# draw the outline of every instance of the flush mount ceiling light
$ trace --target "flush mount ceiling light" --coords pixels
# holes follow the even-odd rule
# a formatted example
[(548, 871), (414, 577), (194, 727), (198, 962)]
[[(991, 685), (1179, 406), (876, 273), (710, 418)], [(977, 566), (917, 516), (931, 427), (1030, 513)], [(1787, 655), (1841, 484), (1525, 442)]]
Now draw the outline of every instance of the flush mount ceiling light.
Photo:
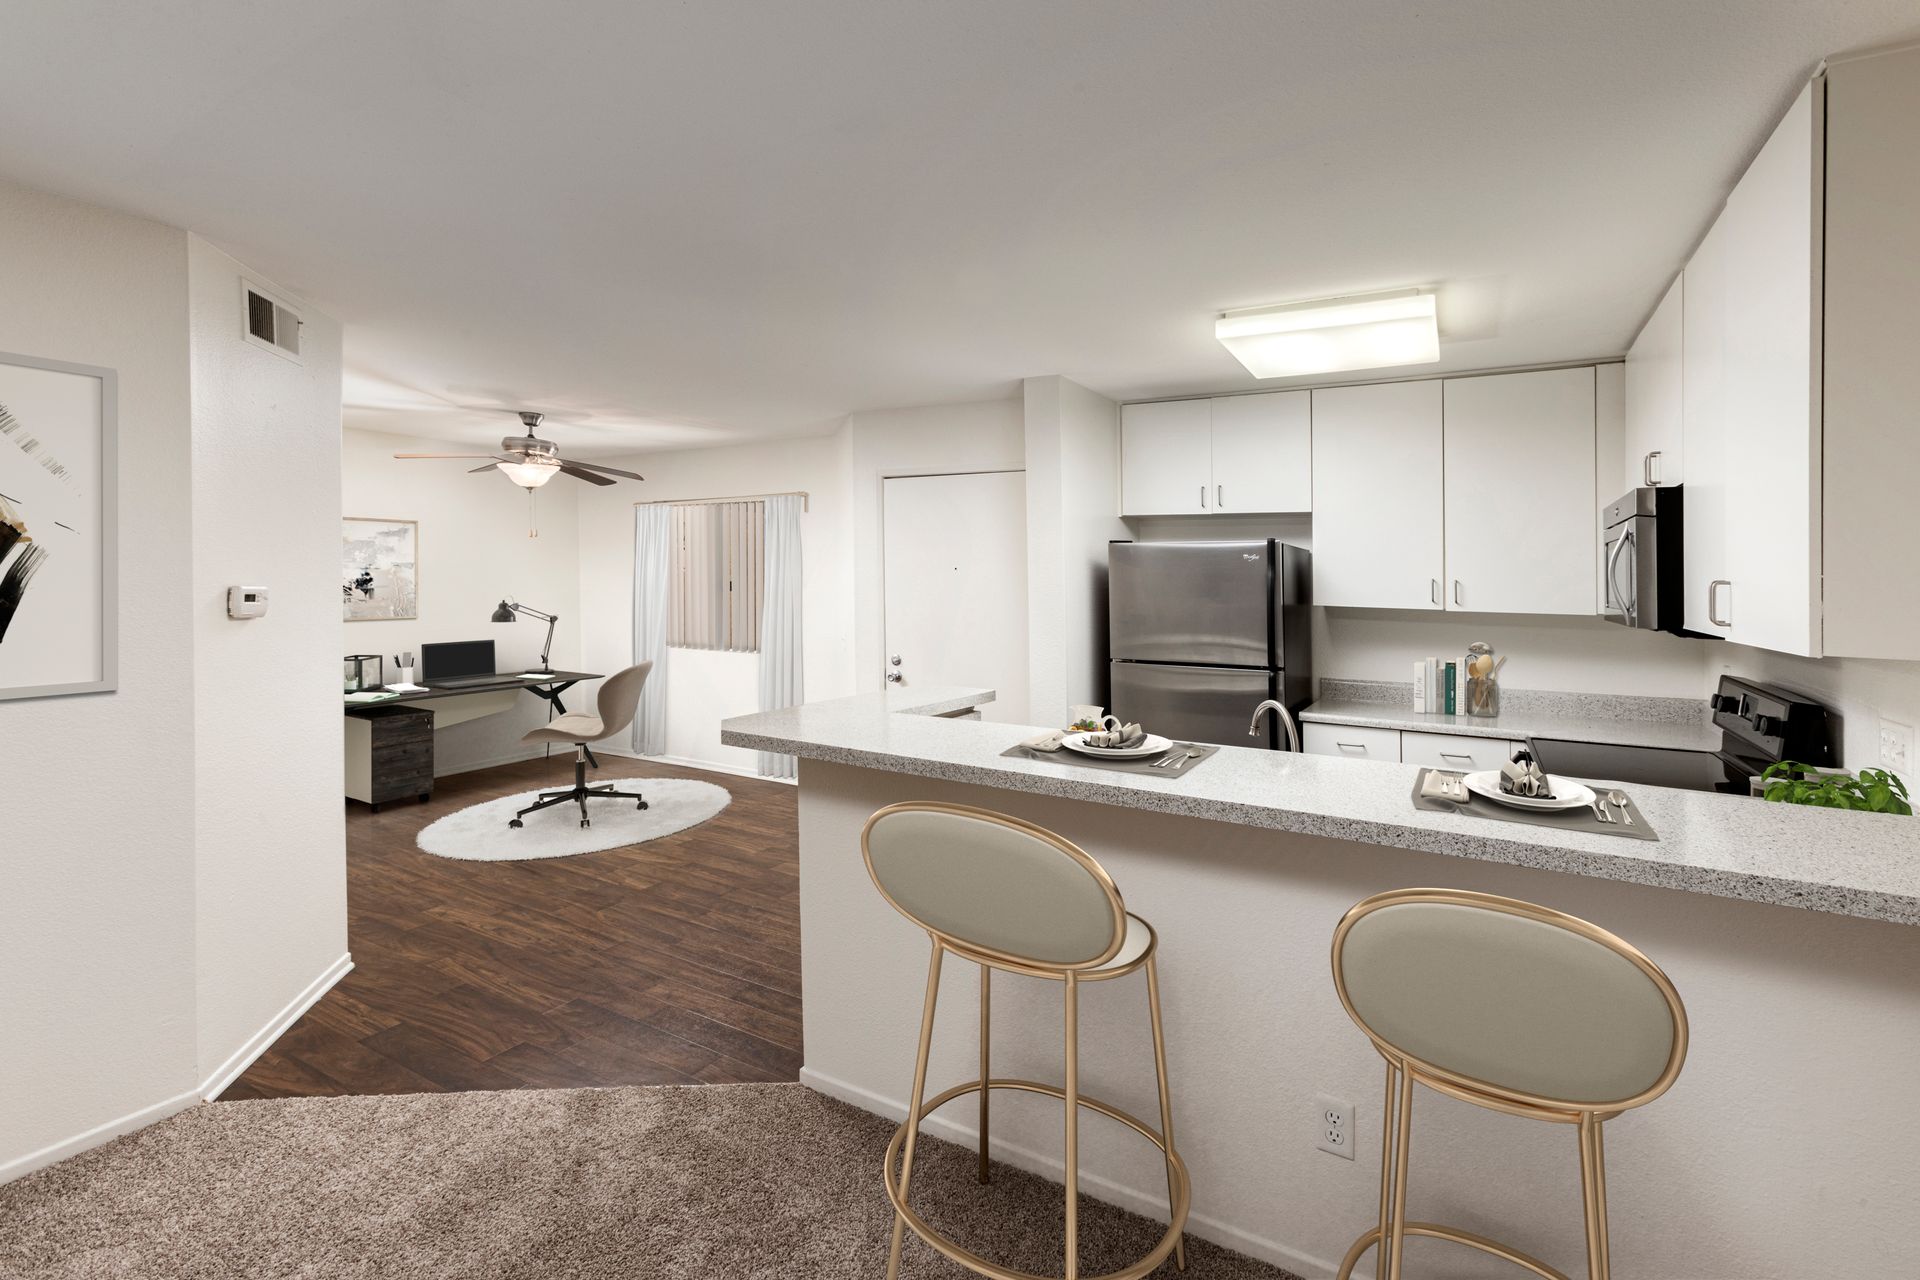
[(1215, 337), (1257, 378), (1265, 379), (1434, 362), (1439, 359), (1435, 295), (1409, 289), (1383, 293), (1351, 296), (1225, 312), (1216, 321)]

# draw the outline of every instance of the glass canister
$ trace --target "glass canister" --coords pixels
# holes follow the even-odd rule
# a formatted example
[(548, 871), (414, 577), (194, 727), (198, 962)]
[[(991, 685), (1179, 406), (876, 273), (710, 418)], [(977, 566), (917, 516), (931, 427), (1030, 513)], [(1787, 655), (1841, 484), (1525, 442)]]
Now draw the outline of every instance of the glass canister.
[(1491, 645), (1484, 642), (1474, 642), (1468, 645), (1464, 669), (1466, 673), (1466, 714), (1481, 717), (1497, 717), (1500, 709), (1500, 697), (1498, 671), (1504, 660), (1496, 662)]

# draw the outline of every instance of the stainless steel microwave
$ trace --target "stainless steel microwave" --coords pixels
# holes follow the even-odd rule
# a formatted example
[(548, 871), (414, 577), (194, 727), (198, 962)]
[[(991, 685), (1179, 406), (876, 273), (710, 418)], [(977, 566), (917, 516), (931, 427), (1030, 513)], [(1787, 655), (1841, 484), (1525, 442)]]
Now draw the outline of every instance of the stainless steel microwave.
[(1602, 513), (1604, 555), (1602, 571), (1604, 605), (1601, 615), (1610, 621), (1635, 628), (1689, 634), (1685, 628), (1683, 573), (1684, 520), (1684, 491), (1682, 486), (1637, 488), (1606, 507)]

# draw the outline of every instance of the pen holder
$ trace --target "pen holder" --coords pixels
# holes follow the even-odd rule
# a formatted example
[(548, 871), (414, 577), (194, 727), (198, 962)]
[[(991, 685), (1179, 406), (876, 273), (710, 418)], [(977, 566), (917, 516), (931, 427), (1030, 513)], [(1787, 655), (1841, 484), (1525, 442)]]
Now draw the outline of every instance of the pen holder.
[(396, 669), (397, 677), (395, 683), (406, 685), (411, 685), (415, 683), (415, 668), (411, 666), (401, 666)]

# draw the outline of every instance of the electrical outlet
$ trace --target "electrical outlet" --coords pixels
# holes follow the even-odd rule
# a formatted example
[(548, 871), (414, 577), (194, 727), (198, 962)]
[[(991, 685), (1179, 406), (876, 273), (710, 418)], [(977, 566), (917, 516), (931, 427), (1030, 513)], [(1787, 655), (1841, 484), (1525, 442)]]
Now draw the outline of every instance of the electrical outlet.
[(1883, 719), (1879, 722), (1880, 744), (1879, 756), (1881, 766), (1904, 776), (1909, 774), (1914, 756), (1914, 732), (1912, 726), (1900, 722)]
[(1354, 1110), (1353, 1103), (1318, 1094), (1315, 1099), (1315, 1128), (1317, 1149), (1348, 1160), (1354, 1159), (1353, 1149), (1354, 1131)]

